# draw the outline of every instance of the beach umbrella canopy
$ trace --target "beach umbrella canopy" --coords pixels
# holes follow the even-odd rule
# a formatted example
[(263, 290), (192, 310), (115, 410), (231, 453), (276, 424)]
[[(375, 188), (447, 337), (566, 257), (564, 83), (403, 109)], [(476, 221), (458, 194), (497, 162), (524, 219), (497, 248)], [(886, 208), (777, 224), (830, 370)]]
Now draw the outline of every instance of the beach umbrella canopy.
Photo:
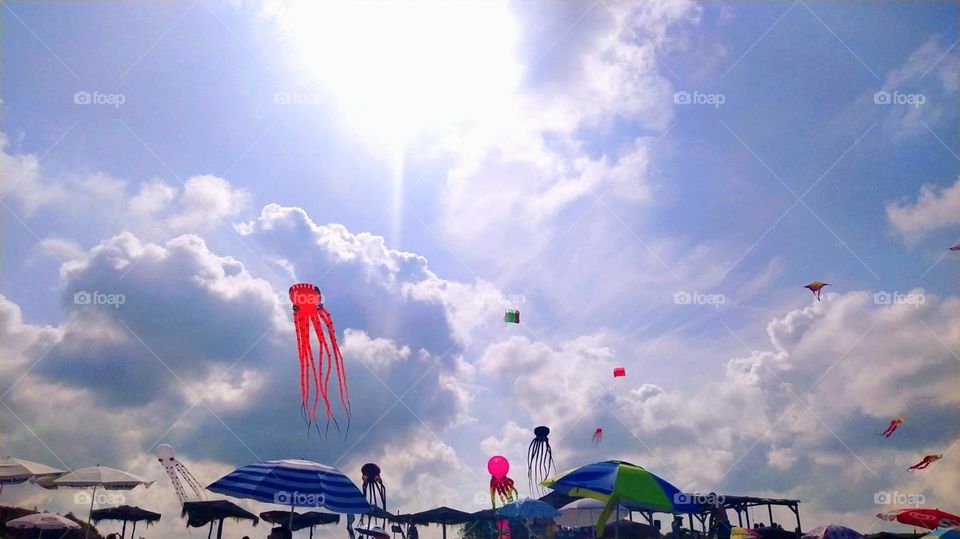
[(682, 496), (680, 490), (665, 480), (638, 466), (622, 461), (611, 460), (589, 464), (546, 479), (541, 485), (571, 496), (587, 497), (606, 502), (605, 513), (597, 522), (597, 534), (602, 535), (609, 514), (622, 502), (643, 510), (684, 513), (689, 512), (699, 512), (699, 506), (689, 503), (681, 503), (681, 500), (688, 500), (690, 496)]
[(440, 524), (442, 527), (442, 537), (446, 538), (446, 525), (452, 525), (463, 524), (475, 520), (474, 515), (444, 506), (408, 515), (407, 521), (416, 524)]
[(211, 500), (207, 501), (200, 501), (184, 502), (181, 517), (187, 517), (187, 527), (202, 527), (213, 522), (221, 522), (228, 518), (239, 520), (250, 520), (256, 525), (260, 519), (252, 513), (233, 503), (226, 500)]
[(471, 514), (444, 506), (412, 514), (408, 517), (410, 522), (421, 524), (448, 524), (452, 525), (465, 523), (474, 519)]
[(877, 517), (885, 520), (899, 522), (907, 525), (924, 528), (932, 530), (941, 527), (951, 527), (960, 526), (960, 516), (937, 509), (919, 508), (906, 508), (877, 514)]
[(803, 539), (861, 539), (863, 535), (852, 529), (842, 526), (834, 524), (830, 524), (822, 526), (810, 531), (803, 535)]
[[(604, 511), (606, 503), (597, 499), (589, 498), (580, 498), (565, 505), (559, 509), (559, 516), (553, 520), (557, 525), (574, 528), (587, 527), (591, 527), (596, 525)], [(615, 517), (613, 513), (609, 513), (606, 523), (610, 523)], [(619, 511), (624, 514), (628, 513), (627, 509), (621, 507)]]
[(32, 480), (59, 475), (64, 473), (64, 471), (38, 463), (22, 459), (7, 456), (0, 459), (0, 494), (4, 484), (20, 484)]
[[(91, 495), (90, 506), (87, 523), (89, 524), (96, 496), (95, 496), (97, 488), (103, 488), (107, 490), (130, 490), (142, 484), (147, 488), (155, 481), (148, 481), (128, 472), (100, 465), (90, 467), (80, 468), (66, 473), (49, 482), (54, 487), (93, 488), (93, 495)], [(83, 533), (86, 538), (89, 534), (89, 526)]]
[(122, 505), (117, 507), (94, 510), (91, 516), (91, 521), (96, 522), (106, 520), (110, 520), (132, 522), (142, 521), (155, 522), (160, 520), (162, 514), (142, 509), (136, 506)]
[(559, 515), (559, 511), (547, 503), (534, 499), (524, 499), (511, 502), (496, 510), (496, 514), (500, 516), (510, 518), (533, 519), (551, 519)]
[(953, 527), (949, 527), (937, 528), (926, 535), (921, 539), (960, 539), (960, 527), (955, 526)]
[(145, 521), (149, 524), (160, 520), (162, 514), (127, 505), (122, 505), (114, 508), (97, 509), (91, 512), (91, 521), (96, 522), (104, 520), (109, 520), (122, 521), (123, 525), (121, 533), (121, 538), (125, 536), (126, 525), (129, 521), (134, 523), (131, 535), (134, 538), (137, 522)]
[(59, 515), (47, 513), (36, 513), (10, 520), (5, 523), (7, 528), (22, 529), (59, 530), (66, 529), (79, 529), (80, 525), (73, 521)]
[(130, 490), (140, 485), (148, 487), (155, 481), (148, 481), (128, 472), (104, 466), (99, 465), (73, 470), (62, 475), (51, 481), (55, 487), (94, 488), (103, 488), (109, 490)]
[(364, 514), (370, 511), (370, 506), (357, 486), (345, 475), (335, 468), (307, 460), (288, 459), (254, 463), (240, 468), (221, 478), (206, 488), (210, 491), (231, 496), (292, 507), (323, 507), (336, 513), (355, 514)]
[(212, 534), (213, 523), (217, 521), (217, 539), (222, 538), (223, 521), (228, 518), (239, 520), (251, 520), (255, 527), (259, 522), (259, 518), (255, 515), (233, 503), (225, 500), (209, 500), (207, 501), (196, 501), (183, 503), (181, 517), (187, 516), (187, 527), (202, 527), (210, 523)]

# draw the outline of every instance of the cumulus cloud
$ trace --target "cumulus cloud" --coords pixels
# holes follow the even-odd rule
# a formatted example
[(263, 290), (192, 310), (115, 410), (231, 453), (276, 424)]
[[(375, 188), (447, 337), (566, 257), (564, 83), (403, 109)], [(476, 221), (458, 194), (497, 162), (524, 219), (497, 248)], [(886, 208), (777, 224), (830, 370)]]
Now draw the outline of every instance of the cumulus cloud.
[[(52, 327), (26, 323), (17, 305), (0, 297), (0, 331), (3, 355), (4, 402), (24, 423), (4, 423), (1, 431), (10, 451), (39, 455), (52, 448), (69, 467), (97, 462), (134, 469), (158, 441), (173, 440), (182, 456), (196, 463), (194, 474), (214, 480), (217, 473), (260, 458), (290, 457), (290, 451), (321, 450), (314, 458), (326, 462), (370, 460), (383, 451), (382, 464), (403, 479), (395, 484), (415, 485), (453, 499), (467, 485), (452, 485), (448, 477), (464, 469), (451, 448), (436, 436), (469, 420), (474, 368), (463, 359), (455, 324), (466, 337), (479, 314), (457, 304), (466, 284), (443, 280), (431, 273), (423, 256), (390, 250), (379, 236), (353, 233), (341, 225), (318, 226), (300, 209), (269, 206), (245, 232), (255, 245), (269, 246), (263, 254), (286, 262), (292, 272), (320, 282), (342, 339), (352, 403), (352, 430), (347, 440), (331, 435), (323, 443), (307, 436), (299, 413), (298, 368), (285, 282), (276, 284), (233, 257), (215, 253), (199, 235), (181, 235), (156, 243), (128, 231), (103, 240), (88, 250), (71, 245), (71, 257), (59, 269), (63, 322)], [(76, 299), (84, 293), (126, 298), (118, 305)], [(430, 504), (426, 499), (400, 497), (421, 509)], [(313, 272), (315, 267), (330, 268), (331, 282)], [(495, 288), (479, 284), (493, 299), (503, 296)], [(336, 406), (338, 388), (335, 381), (330, 388)], [(397, 318), (383, 315), (396, 306)], [(424, 461), (423, 451), (437, 456)]]
[(378, 371), (386, 370), (393, 362), (410, 357), (410, 348), (406, 346), (398, 347), (389, 339), (377, 338), (371, 338), (362, 330), (347, 329), (344, 333), (344, 340), (342, 348), (343, 353), (362, 362), (372, 369)]
[[(598, 335), (571, 340), (556, 349), (517, 337), (489, 346), (477, 364), (481, 372), (499, 377), (510, 399), (538, 421), (542, 419), (562, 432), (578, 418), (590, 417), (579, 426), (580, 436), (596, 422), (605, 421), (605, 434), (616, 433), (621, 424), (628, 430), (629, 442), (605, 435), (606, 450), (637, 460), (692, 488), (749, 490), (763, 488), (824, 501), (816, 480), (793, 486), (784, 472), (813, 474), (826, 480), (832, 472), (870, 493), (887, 483), (905, 484), (900, 473), (919, 454), (945, 449), (960, 436), (960, 432), (932, 425), (953, 425), (960, 416), (960, 398), (953, 389), (960, 371), (954, 352), (960, 345), (960, 299), (937, 297), (917, 288), (908, 294), (925, 296), (925, 302), (878, 304), (869, 292), (830, 294), (825, 299), (772, 320), (768, 325), (769, 349), (727, 360), (725, 377), (695, 390), (672, 389), (645, 382), (613, 392), (595, 373), (608, 374), (612, 356), (611, 339)], [(916, 430), (890, 444), (876, 435), (892, 417), (907, 415), (919, 422)], [(487, 449), (501, 449), (517, 426), (509, 423), (503, 439), (486, 439)], [(843, 508), (866, 504), (871, 500), (840, 500), (829, 497)], [(945, 486), (924, 482), (923, 489), (944, 491)], [(565, 448), (586, 458), (582, 445)], [(739, 473), (750, 468), (751, 478)]]
[(95, 226), (100, 233), (113, 234), (128, 231), (154, 239), (166, 239), (172, 234), (204, 232), (233, 217), (249, 207), (251, 196), (246, 190), (235, 188), (225, 179), (210, 174), (193, 176), (186, 179), (181, 187), (157, 178), (132, 187), (130, 181), (99, 172), (84, 174), (67, 174), (61, 177), (47, 177), (37, 155), (12, 151), (6, 134), (0, 132), (0, 194), (14, 201), (25, 218), (44, 210), (70, 216), (73, 230), (89, 224)]
[[(681, 24), (696, 24), (700, 9), (688, 2), (656, 2), (652, 3), (620, 3), (582, 13), (572, 9), (559, 9), (547, 14), (537, 10), (517, 11), (521, 26), (533, 29), (557, 27), (557, 33), (544, 32), (553, 37), (569, 26), (577, 39), (528, 43), (526, 51), (549, 47), (544, 58), (529, 59), (534, 68), (526, 83), (502, 109), (502, 115), (487, 115), (443, 138), (440, 148), (455, 159), (444, 188), (441, 229), (453, 245), (470, 245), (470, 250), (457, 252), (465, 258), (496, 264), (502, 269), (544, 249), (562, 231), (562, 214), (583, 200), (592, 201), (591, 194), (610, 194), (620, 201), (635, 205), (651, 199), (651, 150), (656, 134), (665, 131), (672, 118), (672, 85), (658, 73), (657, 50), (670, 44), (667, 29)], [(587, 150), (585, 133), (608, 132), (617, 121), (640, 126), (650, 135), (622, 138), (615, 142), (619, 149), (598, 155)]]
[(946, 187), (939, 187), (932, 185), (923, 185), (915, 202), (889, 202), (886, 207), (886, 212), (888, 220), (895, 230), (909, 239), (918, 237), (926, 233), (948, 227), (954, 227), (960, 224), (960, 177), (954, 184)]

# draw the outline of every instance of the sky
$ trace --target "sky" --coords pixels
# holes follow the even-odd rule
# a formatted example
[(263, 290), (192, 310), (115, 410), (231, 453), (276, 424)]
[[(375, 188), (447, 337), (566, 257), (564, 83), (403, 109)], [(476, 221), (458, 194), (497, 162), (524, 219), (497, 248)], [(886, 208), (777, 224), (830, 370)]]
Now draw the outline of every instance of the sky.
[[(862, 531), (907, 530), (873, 515), (910, 504), (960, 510), (960, 339), (959, 254), (947, 249), (960, 240), (957, 5), (944, 2), (547, 2), (330, 2), (237, 0), (219, 3), (3, 3), (0, 190), (3, 247), (0, 306), (0, 452), (67, 469), (104, 463), (158, 481), (150, 488), (121, 493), (124, 501), (165, 514), (144, 536), (188, 537), (174, 492), (152, 452), (166, 442), (204, 485), (251, 461), (301, 457), (336, 466), (358, 483), (363, 462), (380, 464), (390, 510), (409, 512), (445, 505), (472, 511), (489, 506), (487, 458), (505, 455), (522, 496), (531, 495), (524, 463), (535, 425), (548, 425), (557, 470), (611, 458), (637, 463), (687, 491), (800, 498), (804, 529), (835, 521)], [(350, 434), (309, 435), (300, 411), (296, 343), (287, 290), (295, 281), (317, 284), (336, 325), (352, 401)], [(86, 514), (73, 495), (24, 485), (4, 488), (0, 503)], [(945, 456), (925, 472), (905, 470), (928, 453)], [(265, 536), (266, 529), (230, 523), (230, 533)], [(876, 435), (901, 415), (907, 420), (890, 439)], [(813, 280), (829, 283), (819, 300), (802, 287)], [(503, 323), (505, 309), (520, 309), (520, 325)], [(258, 514), (271, 506), (239, 500)], [(319, 533), (346, 536), (342, 524)], [(787, 511), (773, 517), (792, 529)]]

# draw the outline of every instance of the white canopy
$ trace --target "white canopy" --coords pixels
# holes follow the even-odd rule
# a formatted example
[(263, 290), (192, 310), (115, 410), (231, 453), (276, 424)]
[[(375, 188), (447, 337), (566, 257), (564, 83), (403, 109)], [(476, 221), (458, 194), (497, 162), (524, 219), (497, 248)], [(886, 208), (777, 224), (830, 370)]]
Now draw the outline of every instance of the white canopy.
[(19, 484), (38, 477), (55, 475), (63, 473), (64, 471), (42, 464), (22, 459), (7, 456), (0, 458), (0, 485), (5, 484)]
[(104, 466), (97, 465), (73, 470), (48, 483), (58, 487), (98, 487), (110, 490), (130, 490), (142, 484), (147, 488), (155, 481), (148, 481), (128, 472)]
[[(576, 528), (596, 526), (598, 522), (606, 504), (599, 500), (588, 498), (584, 498), (574, 501), (560, 508), (560, 515), (553, 520), (557, 525)], [(616, 519), (617, 512), (615, 507), (607, 519), (607, 524)], [(619, 510), (621, 515), (629, 514), (629, 510), (621, 506)]]
[(48, 530), (71, 529), (78, 529), (81, 527), (77, 523), (59, 515), (47, 513), (35, 513), (26, 516), (10, 520), (5, 523), (5, 527), (19, 529), (35, 529)]

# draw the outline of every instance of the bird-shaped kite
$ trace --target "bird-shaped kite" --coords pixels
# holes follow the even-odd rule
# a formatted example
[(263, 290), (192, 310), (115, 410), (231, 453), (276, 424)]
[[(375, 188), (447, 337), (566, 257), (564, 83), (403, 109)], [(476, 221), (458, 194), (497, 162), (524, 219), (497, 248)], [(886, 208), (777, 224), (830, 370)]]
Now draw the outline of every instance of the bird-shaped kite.
[(921, 461), (909, 467), (908, 470), (922, 470), (927, 468), (934, 462), (943, 458), (943, 454), (936, 454), (924, 456)]
[(829, 283), (826, 283), (818, 281), (814, 281), (803, 287), (810, 290), (814, 294), (818, 301), (820, 301), (821, 289), (826, 286), (829, 286)]
[[(319, 401), (321, 396), (326, 407), (327, 427), (332, 419), (339, 432), (339, 427), (328, 397), (329, 380), (332, 372), (336, 371), (340, 399), (345, 411), (348, 433), (350, 422), (350, 404), (344, 362), (339, 348), (331, 315), (325, 308), (322, 302), (322, 294), (316, 285), (305, 283), (298, 283), (290, 287), (289, 292), (294, 318), (300, 364), (300, 381), (303, 412), (309, 425), (316, 424)], [(311, 344), (311, 324), (316, 335), (319, 345), (318, 357), (314, 359)], [(324, 326), (329, 337), (329, 347), (323, 330)], [(324, 356), (326, 356), (326, 374), (324, 377)], [(311, 384), (314, 399), (311, 403)]]
[(881, 435), (889, 438), (906, 419), (903, 417), (899, 417), (892, 420), (885, 431)]

